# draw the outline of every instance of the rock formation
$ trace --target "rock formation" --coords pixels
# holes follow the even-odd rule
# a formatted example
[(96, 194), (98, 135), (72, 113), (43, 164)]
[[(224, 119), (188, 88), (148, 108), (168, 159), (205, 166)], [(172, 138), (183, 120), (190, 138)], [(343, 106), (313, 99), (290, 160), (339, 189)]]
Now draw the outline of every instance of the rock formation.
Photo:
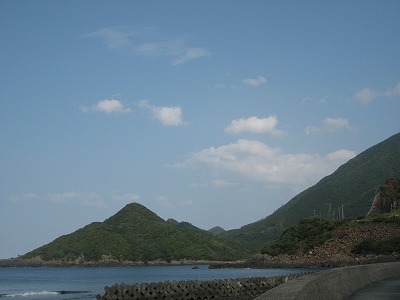
[(399, 208), (400, 196), (400, 179), (388, 179), (384, 185), (380, 187), (374, 198), (372, 205), (366, 216), (372, 216), (381, 213), (386, 213), (395, 212)]

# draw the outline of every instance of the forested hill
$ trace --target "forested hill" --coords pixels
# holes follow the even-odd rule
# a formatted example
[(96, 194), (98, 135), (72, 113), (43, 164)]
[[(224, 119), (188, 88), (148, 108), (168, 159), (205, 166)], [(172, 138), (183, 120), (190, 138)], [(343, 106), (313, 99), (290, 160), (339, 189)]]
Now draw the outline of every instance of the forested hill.
[(21, 258), (26, 259), (35, 258), (39, 260), (78, 264), (88, 262), (111, 262), (115, 261), (144, 262), (159, 260), (167, 262), (175, 260), (207, 260), (211, 261), (226, 260), (236, 260), (246, 258), (250, 253), (244, 249), (234, 246), (229, 242), (223, 241), (214, 235), (185, 222), (180, 223), (164, 220), (143, 206), (137, 203), (131, 203), (114, 215), (103, 222), (95, 222), (80, 229), (75, 232), (58, 238), (52, 242), (26, 254)]
[(246, 225), (239, 229), (223, 232), (221, 236), (232, 241), (245, 244), (256, 252), (260, 250), (268, 243), (277, 239), (285, 229), (303, 219), (315, 215), (327, 219), (333, 216), (337, 217), (343, 205), (344, 218), (355, 218), (366, 215), (372, 203), (375, 194), (380, 186), (390, 178), (400, 178), (400, 132), (384, 141), (366, 150), (337, 169), (334, 173), (325, 177), (316, 184), (297, 195), (271, 215), (262, 220)]
[(140, 204), (134, 203), (128, 205), (116, 214), (103, 222), (92, 223), (68, 235), (62, 236), (52, 242), (22, 256), (23, 259), (39, 258), (46, 261), (52, 260), (65, 262), (106, 261), (139, 261), (144, 262), (158, 260), (168, 261), (179, 260), (206, 260), (210, 261), (243, 259), (258, 252), (269, 243), (276, 240), (285, 229), (301, 220), (315, 215), (325, 219), (338, 218), (340, 210), (341, 217), (354, 218), (366, 215), (379, 188), (390, 178), (400, 178), (400, 132), (384, 141), (366, 150), (340, 167), (333, 173), (299, 194), (271, 215), (262, 220), (247, 225), (235, 230), (225, 231), (221, 228), (216, 228), (208, 232), (185, 222), (180, 223), (172, 219), (165, 221)]

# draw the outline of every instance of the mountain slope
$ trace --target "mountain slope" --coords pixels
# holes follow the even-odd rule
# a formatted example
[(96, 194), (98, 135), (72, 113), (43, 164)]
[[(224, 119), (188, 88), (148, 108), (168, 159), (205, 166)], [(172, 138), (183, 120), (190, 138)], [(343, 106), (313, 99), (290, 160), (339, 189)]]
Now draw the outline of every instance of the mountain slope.
[(255, 252), (260, 251), (262, 247), (278, 238), (285, 229), (302, 219), (315, 215), (328, 219), (338, 216), (342, 211), (342, 204), (345, 218), (354, 218), (366, 215), (370, 207), (375, 194), (380, 186), (389, 178), (400, 178), (400, 132), (384, 141), (366, 150), (337, 169), (334, 173), (325, 177), (315, 185), (302, 192), (293, 198), (286, 204), (264, 219), (247, 225), (239, 229), (228, 231), (220, 235), (226, 239), (247, 245)]
[(113, 216), (101, 223), (97, 222), (86, 226), (69, 235), (61, 236), (52, 242), (26, 254), (22, 258), (27, 259), (38, 257), (46, 261), (53, 260), (66, 262), (77, 261), (98, 261), (111, 260), (145, 262), (160, 259), (166, 261), (186, 259), (195, 260), (234, 260), (244, 258), (248, 252), (220, 239), (205, 231), (197, 228), (188, 223), (167, 222), (140, 204), (132, 203), (125, 207)]

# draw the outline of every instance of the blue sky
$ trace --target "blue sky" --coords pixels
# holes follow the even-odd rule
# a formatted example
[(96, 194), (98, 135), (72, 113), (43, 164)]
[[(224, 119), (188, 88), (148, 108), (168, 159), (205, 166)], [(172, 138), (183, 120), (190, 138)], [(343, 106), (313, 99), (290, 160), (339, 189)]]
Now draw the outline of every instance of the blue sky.
[(130, 202), (139, 202), (165, 219), (172, 218), (206, 229), (219, 225), (226, 229), (238, 228), (269, 215), (299, 192), (312, 185), (357, 154), (400, 131), (400, 1), (39, 1), (2, 0), (0, 4), (0, 229), (0, 258), (20, 255), (94, 221), (102, 221)]

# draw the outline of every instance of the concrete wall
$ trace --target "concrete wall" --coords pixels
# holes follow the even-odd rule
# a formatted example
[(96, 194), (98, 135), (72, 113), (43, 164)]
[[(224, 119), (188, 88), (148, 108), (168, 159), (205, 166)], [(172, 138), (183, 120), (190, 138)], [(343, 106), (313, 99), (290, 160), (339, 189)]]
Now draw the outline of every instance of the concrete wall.
[(338, 268), (311, 274), (296, 278), (276, 287), (257, 297), (255, 300), (263, 300), (282, 299), (287, 300), (291, 299), (302, 300), (308, 300), (319, 299), (328, 300), (345, 299), (355, 292), (370, 284), (387, 279), (400, 278), (400, 262), (394, 262), (390, 263), (385, 263), (366, 265), (354, 266)]

